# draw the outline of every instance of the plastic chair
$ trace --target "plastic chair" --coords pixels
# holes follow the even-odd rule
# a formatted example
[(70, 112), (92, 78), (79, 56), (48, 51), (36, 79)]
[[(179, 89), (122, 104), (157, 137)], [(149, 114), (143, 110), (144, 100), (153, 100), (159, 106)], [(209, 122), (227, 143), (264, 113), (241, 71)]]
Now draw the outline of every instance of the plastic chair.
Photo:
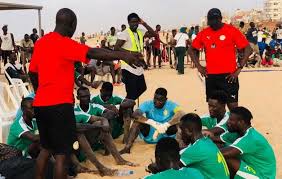
[(9, 74), (8, 74), (6, 70), (5, 72), (5, 76), (6, 75), (11, 84), (10, 87), (13, 92), (14, 95), (19, 102), (19, 104), (22, 98), (22, 96), (26, 97), (30, 92), (28, 90), (29, 83), (25, 82), (25, 84), (21, 79), (15, 78), (11, 78)]
[[(19, 108), (19, 105), (11, 92), (9, 87), (6, 83), (0, 82), (0, 143), (5, 143), (7, 139), (9, 132), (10, 126), (12, 125), (13, 121), (15, 118), (17, 109)], [(5, 101), (5, 96), (9, 98), (12, 103), (10, 104)], [(5, 91), (8, 94), (6, 95), (5, 95)]]

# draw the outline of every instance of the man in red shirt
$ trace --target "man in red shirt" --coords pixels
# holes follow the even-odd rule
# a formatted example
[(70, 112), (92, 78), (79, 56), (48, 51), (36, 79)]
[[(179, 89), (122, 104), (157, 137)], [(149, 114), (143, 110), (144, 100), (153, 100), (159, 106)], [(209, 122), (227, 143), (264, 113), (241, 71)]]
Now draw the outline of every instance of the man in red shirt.
[(91, 59), (99, 59), (108, 61), (122, 58), (130, 65), (134, 64), (138, 66), (139, 59), (126, 52), (114, 52), (104, 49), (90, 48), (71, 39), (76, 29), (77, 21), (75, 13), (69, 9), (65, 8), (58, 11), (56, 18), (56, 26), (54, 32), (47, 34), (36, 42), (30, 66), (30, 76), (36, 92), (36, 95), (33, 104), (35, 111), (37, 123), (40, 135), (40, 141), (42, 149), (37, 159), (36, 167), (36, 179), (44, 178), (47, 163), (51, 154), (54, 155), (56, 161), (54, 179), (67, 179), (65, 167), (66, 160), (70, 155), (73, 149), (79, 148), (76, 136), (76, 128), (73, 104), (74, 104), (73, 89), (74, 91), (74, 65), (75, 61), (80, 61), (86, 63)]
[(161, 26), (159, 25), (156, 26), (156, 31), (155, 31), (157, 35), (158, 36), (154, 37), (154, 39), (152, 43), (152, 48), (153, 46), (152, 50), (153, 54), (153, 63), (155, 69), (156, 67), (156, 58), (158, 58), (158, 64), (160, 69), (161, 67), (161, 54), (160, 45), (161, 43), (165, 44), (160, 40), (159, 34), (161, 30)]
[[(252, 51), (247, 40), (243, 34), (236, 28), (228, 24), (222, 23), (222, 17), (221, 13), (219, 9), (214, 8), (209, 11), (207, 16), (208, 22), (209, 27), (200, 32), (192, 43), (192, 47), (189, 51), (192, 60), (195, 64), (198, 70), (202, 76), (206, 77), (206, 99), (209, 99), (209, 97), (214, 91), (221, 90), (225, 91), (228, 95), (228, 108), (231, 109), (238, 106), (238, 97), (239, 85), (238, 76), (240, 73)], [(203, 67), (199, 62), (196, 52), (204, 48), (206, 59), (206, 67)], [(244, 56), (242, 60), (238, 61), (238, 66), (236, 60), (236, 49), (240, 49), (244, 52)]]

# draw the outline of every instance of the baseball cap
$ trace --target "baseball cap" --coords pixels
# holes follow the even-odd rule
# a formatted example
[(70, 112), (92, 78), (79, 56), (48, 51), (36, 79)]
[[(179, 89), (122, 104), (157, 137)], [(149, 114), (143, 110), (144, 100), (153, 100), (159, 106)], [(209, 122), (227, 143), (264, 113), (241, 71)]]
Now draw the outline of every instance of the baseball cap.
[(213, 8), (209, 10), (208, 13), (207, 17), (210, 19), (211, 18), (221, 17), (220, 18), (222, 17), (221, 11), (217, 8)]

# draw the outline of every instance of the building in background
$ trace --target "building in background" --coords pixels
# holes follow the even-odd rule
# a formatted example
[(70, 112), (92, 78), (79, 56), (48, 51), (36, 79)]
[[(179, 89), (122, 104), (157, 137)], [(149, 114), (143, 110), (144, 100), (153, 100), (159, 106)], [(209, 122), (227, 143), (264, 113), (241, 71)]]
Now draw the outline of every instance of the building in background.
[(281, 21), (282, 19), (282, 0), (266, 0), (264, 5), (264, 9), (266, 16), (266, 17), (268, 20), (277, 21)]

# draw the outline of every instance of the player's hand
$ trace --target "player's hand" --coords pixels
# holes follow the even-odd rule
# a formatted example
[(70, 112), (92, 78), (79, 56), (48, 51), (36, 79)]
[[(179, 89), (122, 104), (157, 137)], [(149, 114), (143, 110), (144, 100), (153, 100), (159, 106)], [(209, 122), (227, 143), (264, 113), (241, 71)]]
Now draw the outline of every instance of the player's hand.
[(198, 70), (202, 77), (207, 77), (206, 70), (206, 68), (199, 64), (199, 65), (196, 66)]
[(147, 23), (142, 19), (140, 17), (139, 24), (143, 25)]
[(209, 138), (214, 137), (214, 134), (208, 130), (202, 130), (202, 134), (207, 137), (211, 137)]
[(92, 88), (97, 89), (100, 85), (102, 82), (103, 81), (96, 81), (92, 83), (91, 86)]
[(113, 111), (114, 113), (118, 115), (119, 113), (119, 111), (115, 105), (110, 105), (109, 104), (108, 109)]
[(156, 164), (157, 163), (152, 163), (150, 164), (149, 164), (145, 170), (149, 173), (155, 174), (159, 172), (159, 170)]
[(124, 57), (124, 61), (129, 65), (134, 68), (139, 67), (141, 66), (139, 60), (140, 62), (139, 56), (138, 56), (134, 54), (134, 55), (130, 53), (126, 53), (126, 55)]
[(241, 69), (239, 68), (233, 73), (232, 73), (226, 77), (227, 81), (229, 82), (227, 83), (237, 83), (238, 77), (241, 71)]
[(166, 123), (161, 124), (158, 128), (159, 129), (157, 129), (160, 134), (162, 134), (166, 133), (167, 130), (170, 126), (170, 124), (166, 122)]

